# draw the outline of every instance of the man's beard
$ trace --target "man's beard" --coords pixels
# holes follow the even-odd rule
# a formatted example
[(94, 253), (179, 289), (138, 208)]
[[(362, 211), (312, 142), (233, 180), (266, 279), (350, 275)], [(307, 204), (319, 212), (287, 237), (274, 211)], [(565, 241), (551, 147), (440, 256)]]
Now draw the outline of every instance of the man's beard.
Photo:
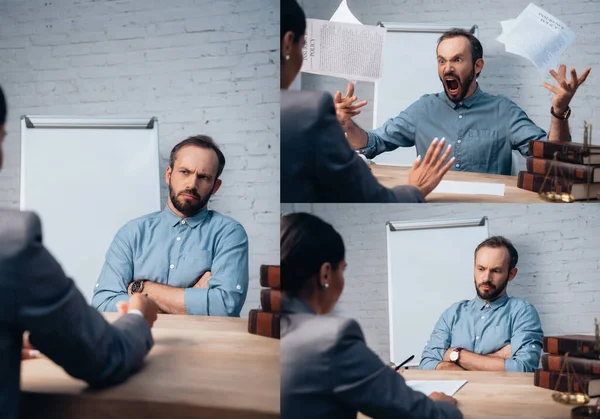
[[(173, 190), (171, 183), (169, 181), (169, 193), (170, 199), (174, 207), (182, 214), (186, 217), (190, 217), (195, 215), (203, 209), (207, 204), (210, 198), (212, 191), (203, 198), (198, 194), (196, 190), (183, 190), (176, 194)], [(180, 200), (178, 196), (183, 194), (189, 194), (197, 198), (196, 200), (186, 199)], [(213, 187), (214, 190), (214, 184)]]
[[(497, 288), (493, 283), (488, 281), (481, 283), (478, 286), (476, 280), (475, 281), (476, 292), (480, 299), (488, 301), (493, 301), (499, 297), (501, 293), (505, 290), (509, 281), (509, 277), (510, 273), (509, 273), (506, 278), (504, 282)], [(480, 292), (479, 286), (485, 285), (490, 286), (491, 290), (486, 292)]]
[[(456, 73), (452, 72), (444, 74), (444, 78), (440, 78), (444, 88), (444, 91), (449, 99), (453, 102), (457, 103), (463, 100), (467, 94), (470, 86), (475, 77), (475, 69), (474, 65), (472, 70), (465, 80), (463, 82), (461, 79)], [(448, 85), (446, 82), (446, 77), (453, 77), (456, 81), (460, 88), (459, 96), (455, 97), (451, 96)]]

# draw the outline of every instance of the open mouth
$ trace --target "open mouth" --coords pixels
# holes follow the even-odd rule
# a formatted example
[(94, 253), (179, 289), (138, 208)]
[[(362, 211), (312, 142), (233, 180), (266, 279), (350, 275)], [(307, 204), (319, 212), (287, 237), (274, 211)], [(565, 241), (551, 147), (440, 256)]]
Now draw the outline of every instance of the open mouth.
[(445, 77), (444, 80), (445, 85), (448, 92), (452, 95), (457, 95), (460, 91), (460, 85), (457, 79), (453, 77)]

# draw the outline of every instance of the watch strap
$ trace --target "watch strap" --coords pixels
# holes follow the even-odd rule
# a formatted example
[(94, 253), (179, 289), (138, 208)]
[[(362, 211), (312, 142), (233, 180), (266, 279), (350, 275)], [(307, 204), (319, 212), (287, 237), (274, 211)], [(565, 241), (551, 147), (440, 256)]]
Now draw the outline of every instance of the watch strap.
[(561, 114), (559, 114), (555, 113), (553, 108), (551, 105), (550, 113), (551, 111), (551, 115), (561, 120), (567, 120), (569, 117), (571, 113), (571, 111), (570, 107), (567, 107), (567, 110)]

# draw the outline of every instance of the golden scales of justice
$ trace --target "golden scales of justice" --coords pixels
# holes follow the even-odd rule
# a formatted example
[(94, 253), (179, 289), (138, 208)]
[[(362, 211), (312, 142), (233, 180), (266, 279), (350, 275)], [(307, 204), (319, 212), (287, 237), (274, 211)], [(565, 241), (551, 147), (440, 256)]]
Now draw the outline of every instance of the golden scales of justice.
[[(577, 383), (579, 389), (583, 388), (583, 384), (572, 366), (569, 362), (569, 353), (564, 355), (564, 359), (554, 391), (552, 395), (552, 399), (561, 404), (578, 406), (572, 410), (571, 419), (591, 418), (600, 419), (600, 397), (596, 405), (586, 406), (590, 400), (590, 395), (579, 391), (574, 391), (574, 387), (573, 378)], [(600, 318), (595, 318), (595, 342), (594, 349), (591, 354), (585, 354), (592, 359), (600, 359)], [(571, 373), (567, 375), (568, 385), (568, 391), (565, 392), (557, 391), (565, 369)]]
[[(538, 193), (544, 200), (551, 202), (562, 202), (571, 203), (575, 201), (573, 194), (561, 192), (558, 183), (559, 174), (561, 179), (563, 176), (562, 169), (556, 164), (558, 160), (558, 152), (555, 152), (551, 163)], [(582, 154), (583, 157), (587, 157), (593, 154), (598, 154), (591, 151), (590, 146), (592, 139), (592, 125), (586, 121), (584, 121), (583, 149)], [(590, 199), (590, 189), (592, 175), (591, 166), (588, 160), (587, 167), (588, 165), (587, 197), (588, 202)], [(552, 186), (549, 192), (544, 191), (544, 187), (548, 179), (551, 175), (554, 177)], [(562, 154), (565, 155), (574, 154), (570, 151), (564, 150)]]

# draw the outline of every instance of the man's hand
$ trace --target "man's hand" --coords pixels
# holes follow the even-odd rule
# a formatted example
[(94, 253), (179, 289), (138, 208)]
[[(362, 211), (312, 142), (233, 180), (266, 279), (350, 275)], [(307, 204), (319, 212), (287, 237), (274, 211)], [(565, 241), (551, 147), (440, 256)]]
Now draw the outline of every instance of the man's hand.
[(192, 287), (193, 288), (209, 288), (208, 283), (209, 280), (212, 276), (211, 272), (209, 271), (208, 271), (204, 273)]
[(158, 306), (153, 300), (142, 294), (137, 293), (130, 297), (129, 303), (123, 302), (117, 306), (118, 312), (121, 314), (126, 314), (130, 310), (135, 309), (140, 310), (150, 327), (152, 327), (157, 318), (157, 314), (159, 310)]
[(433, 191), (440, 182), (455, 160), (454, 156), (447, 162), (452, 150), (450, 145), (442, 155), (442, 153), (445, 142), (445, 137), (438, 141), (436, 137), (432, 142), (423, 160), (420, 155), (413, 164), (408, 176), (408, 184), (416, 187), (426, 196)]
[(32, 346), (29, 341), (27, 332), (23, 336), (22, 353), (21, 360), (25, 360), (39, 358), (42, 354)]
[(355, 104), (353, 103), (357, 100), (357, 96), (353, 96), (354, 92), (354, 84), (349, 82), (346, 95), (342, 98), (341, 92), (337, 91), (334, 97), (334, 103), (336, 111), (336, 115), (338, 120), (343, 127), (355, 116), (361, 113), (359, 109), (367, 104), (367, 101), (362, 101)]
[(567, 81), (566, 68), (565, 64), (560, 64), (558, 74), (555, 70), (550, 70), (550, 73), (557, 82), (556, 87), (545, 82), (542, 84), (555, 95), (552, 100), (552, 105), (554, 113), (561, 114), (567, 110), (568, 106), (579, 86), (583, 84), (592, 69), (588, 67), (579, 78), (575, 69), (571, 69), (571, 79)]
[(512, 349), (510, 344), (508, 344), (503, 347), (497, 351), (489, 355), (501, 358), (505, 360), (511, 359), (512, 355)]
[(438, 401), (442, 401), (451, 403), (455, 405), (457, 404), (457, 400), (452, 397), (445, 394), (446, 393), (438, 392), (433, 392), (428, 396), (431, 400)]

